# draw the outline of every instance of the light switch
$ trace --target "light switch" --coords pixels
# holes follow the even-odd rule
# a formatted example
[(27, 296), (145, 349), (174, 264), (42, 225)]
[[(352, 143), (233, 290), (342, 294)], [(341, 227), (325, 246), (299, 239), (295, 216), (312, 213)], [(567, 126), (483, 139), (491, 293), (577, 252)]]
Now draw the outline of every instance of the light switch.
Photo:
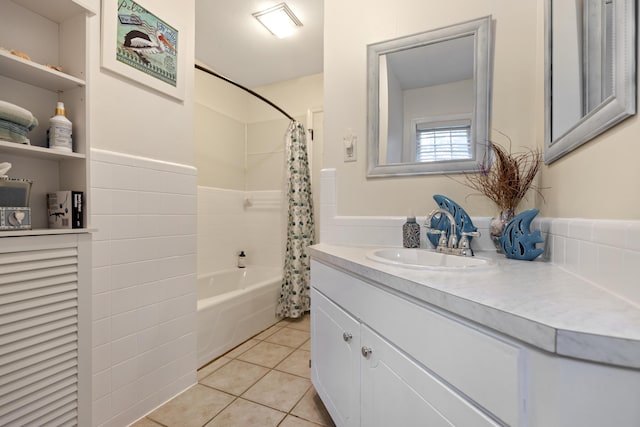
[(347, 133), (343, 138), (344, 154), (344, 162), (353, 162), (357, 160), (357, 136), (352, 133), (350, 128)]

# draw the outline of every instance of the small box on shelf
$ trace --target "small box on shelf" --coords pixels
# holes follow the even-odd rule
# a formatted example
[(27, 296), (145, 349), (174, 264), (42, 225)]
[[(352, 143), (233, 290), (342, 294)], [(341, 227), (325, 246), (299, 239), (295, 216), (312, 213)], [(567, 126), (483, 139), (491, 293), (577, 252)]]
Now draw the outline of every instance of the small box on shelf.
[(47, 194), (48, 220), (49, 228), (58, 229), (72, 229), (83, 228), (83, 192), (77, 191), (60, 191)]
[(6, 207), (2, 206), (0, 209), (0, 230), (4, 231), (7, 230), (31, 230), (31, 212), (29, 207)]

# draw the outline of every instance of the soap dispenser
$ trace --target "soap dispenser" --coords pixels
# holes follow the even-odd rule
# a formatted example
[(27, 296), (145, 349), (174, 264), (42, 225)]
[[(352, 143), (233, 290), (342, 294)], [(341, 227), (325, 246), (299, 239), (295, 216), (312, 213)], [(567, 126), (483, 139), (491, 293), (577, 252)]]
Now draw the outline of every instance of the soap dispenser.
[(409, 215), (407, 219), (403, 226), (403, 246), (406, 248), (420, 248), (420, 227), (416, 220), (415, 216)]
[(245, 262), (246, 258), (244, 251), (241, 251), (239, 255), (238, 254), (238, 259), (237, 264), (238, 268), (245, 268), (246, 266)]
[(47, 131), (48, 145), (50, 149), (60, 150), (70, 152), (72, 152), (72, 123), (66, 116), (65, 106), (63, 102), (57, 102), (57, 106), (55, 110), (55, 116), (50, 118), (50, 126)]

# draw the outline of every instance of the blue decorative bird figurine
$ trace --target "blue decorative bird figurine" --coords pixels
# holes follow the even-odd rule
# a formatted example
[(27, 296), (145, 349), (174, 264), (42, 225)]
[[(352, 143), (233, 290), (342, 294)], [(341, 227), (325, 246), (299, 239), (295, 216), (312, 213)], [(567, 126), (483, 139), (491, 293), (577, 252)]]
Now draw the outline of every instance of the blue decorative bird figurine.
[(545, 251), (541, 248), (536, 248), (535, 244), (544, 242), (540, 230), (531, 231), (530, 227), (534, 217), (539, 213), (538, 209), (531, 209), (521, 213), (516, 216), (508, 223), (499, 239), (499, 242), (507, 258), (522, 260), (533, 260)]
[[(433, 198), (439, 207), (450, 212), (454, 218), (456, 223), (456, 231), (458, 242), (461, 238), (460, 231), (467, 232), (473, 232), (477, 231), (477, 227), (474, 226), (470, 218), (464, 209), (451, 199), (443, 195), (435, 194)], [(447, 238), (449, 237), (450, 227), (449, 221), (447, 217), (443, 215), (432, 218), (431, 224), (431, 228), (439, 230), (447, 230)], [(427, 234), (428, 239), (429, 239), (435, 248), (438, 244), (439, 234)], [(473, 237), (469, 237), (469, 241), (471, 241)]]

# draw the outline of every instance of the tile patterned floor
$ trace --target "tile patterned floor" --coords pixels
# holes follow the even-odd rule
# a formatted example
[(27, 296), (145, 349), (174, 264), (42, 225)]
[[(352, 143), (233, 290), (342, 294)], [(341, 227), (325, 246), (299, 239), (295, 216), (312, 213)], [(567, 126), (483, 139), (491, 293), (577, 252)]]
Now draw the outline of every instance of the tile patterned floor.
[(299, 320), (285, 319), (247, 341), (199, 370), (197, 378), (199, 383), (192, 387), (135, 423), (130, 427), (204, 427), (302, 427), (335, 426), (311, 384), (309, 364), (310, 351), (309, 314)]

